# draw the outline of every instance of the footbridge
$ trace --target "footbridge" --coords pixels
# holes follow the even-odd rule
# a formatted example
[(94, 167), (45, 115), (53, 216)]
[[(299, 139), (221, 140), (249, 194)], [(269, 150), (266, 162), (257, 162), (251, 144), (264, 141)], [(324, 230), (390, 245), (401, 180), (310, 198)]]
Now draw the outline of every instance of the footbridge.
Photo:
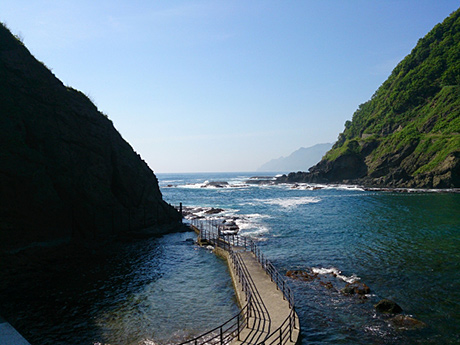
[(299, 320), (295, 311), (294, 296), (284, 277), (280, 274), (269, 260), (263, 255), (258, 247), (251, 239), (234, 234), (227, 234), (223, 231), (223, 227), (216, 222), (199, 220), (193, 220), (191, 226), (198, 235), (198, 243), (202, 245), (213, 245), (216, 254), (224, 257), (227, 261), (241, 311), (228, 321), (201, 335), (180, 344), (181, 345), (222, 345), (226, 344), (237, 345), (244, 344), (259, 345), (293, 345), (298, 342), (300, 330)]

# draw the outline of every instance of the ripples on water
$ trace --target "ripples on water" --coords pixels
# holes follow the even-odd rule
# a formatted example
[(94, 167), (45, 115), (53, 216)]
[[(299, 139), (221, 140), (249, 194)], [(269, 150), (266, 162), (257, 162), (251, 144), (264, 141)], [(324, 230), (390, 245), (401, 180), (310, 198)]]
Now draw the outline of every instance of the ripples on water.
[(190, 240), (197, 238), (194, 232), (167, 235), (158, 239), (149, 239), (120, 244), (117, 248), (112, 248), (111, 258), (105, 263), (86, 264), (79, 270), (65, 274), (60, 281), (31, 282), (29, 291), (22, 291), (29, 296), (14, 296), (23, 303), (19, 308), (19, 329), (33, 345), (48, 344), (90, 345), (95, 344), (145, 345), (156, 344), (178, 343), (212, 328), (227, 320), (229, 316), (238, 313), (232, 285), (225, 262), (207, 250), (194, 245)]
[[(403, 194), (337, 189), (305, 190), (291, 189), (287, 186), (243, 186), (244, 177), (237, 174), (207, 175), (185, 175), (159, 174), (164, 199), (175, 205), (220, 207), (237, 217), (242, 234), (253, 237), (266, 255), (282, 273), (294, 269), (341, 272), (337, 278), (330, 274), (320, 275), (323, 282), (331, 281), (335, 289), (328, 289), (316, 280), (310, 282), (290, 280), (295, 292), (297, 311), (301, 320), (303, 344), (460, 344), (460, 194)], [(214, 327), (237, 313), (233, 290), (225, 263), (205, 249), (201, 249), (186, 241), (193, 233), (167, 235), (159, 239), (143, 240), (121, 245), (109, 262), (102, 265), (91, 265), (75, 272), (67, 272), (60, 281), (45, 282), (43, 292), (35, 291), (21, 298), (22, 329), (26, 331), (33, 344), (128, 344), (175, 343)], [(390, 325), (387, 316), (375, 313), (373, 305), (381, 298), (394, 299), (407, 314), (428, 324), (424, 329), (401, 331)], [(359, 278), (373, 290), (367, 300), (344, 296), (336, 290), (346, 285), (340, 277), (351, 279)], [(237, 188), (215, 189), (197, 187), (207, 180), (238, 183)], [(176, 187), (165, 188), (169, 183)]]
[[(263, 251), (279, 270), (322, 268), (340, 270), (342, 275), (348, 277), (358, 277), (371, 288), (372, 292), (366, 301), (346, 296), (336, 291), (346, 283), (330, 275), (322, 276), (323, 282), (330, 281), (336, 288), (330, 290), (316, 282), (291, 281), (295, 290), (297, 310), (301, 319), (303, 344), (455, 344), (460, 343), (460, 204), (460, 194), (408, 194), (351, 190), (341, 188), (314, 190), (291, 189), (287, 186), (253, 187), (219, 190), (183, 188), (179, 187), (163, 189), (164, 197), (172, 203), (182, 202), (194, 206), (210, 206), (233, 210), (236, 216), (257, 215), (241, 232), (255, 237)], [(390, 324), (388, 316), (377, 314), (373, 305), (383, 298), (392, 299), (402, 306), (405, 313), (428, 324), (424, 329), (400, 331)], [(222, 180), (226, 176), (218, 176), (217, 180)], [(193, 174), (185, 177), (193, 180)]]

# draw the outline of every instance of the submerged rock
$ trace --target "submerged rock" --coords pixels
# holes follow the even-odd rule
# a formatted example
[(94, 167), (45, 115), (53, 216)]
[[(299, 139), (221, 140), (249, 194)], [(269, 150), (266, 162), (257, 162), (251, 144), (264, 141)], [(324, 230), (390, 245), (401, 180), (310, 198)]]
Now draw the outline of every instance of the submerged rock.
[(400, 330), (410, 330), (423, 328), (427, 326), (424, 322), (421, 321), (406, 315), (396, 315), (396, 316), (390, 319), (389, 318), (390, 325), (391, 324), (396, 328)]
[(355, 292), (353, 287), (347, 285), (347, 286), (343, 287), (345, 288), (340, 289), (340, 292), (345, 295), (353, 295)]
[(320, 282), (320, 286), (321, 285), (325, 287), (330, 290), (333, 289), (334, 289), (334, 288), (333, 284), (329, 281), (325, 282)]
[(384, 299), (380, 301), (374, 306), (376, 310), (382, 313), (398, 314), (402, 312), (402, 308), (395, 302), (387, 299)]

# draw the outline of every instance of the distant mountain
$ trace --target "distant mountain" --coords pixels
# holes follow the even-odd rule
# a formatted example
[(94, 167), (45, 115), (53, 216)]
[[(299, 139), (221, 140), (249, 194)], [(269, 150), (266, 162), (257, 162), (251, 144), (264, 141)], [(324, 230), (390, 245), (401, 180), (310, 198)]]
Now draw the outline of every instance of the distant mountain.
[(311, 147), (306, 148), (302, 147), (286, 157), (281, 157), (277, 159), (274, 159), (264, 164), (256, 170), (260, 172), (267, 171), (275, 172), (292, 171), (304, 171), (319, 162), (326, 152), (331, 149), (332, 145), (331, 143), (327, 143), (323, 144), (318, 144)]
[(338, 140), (320, 163), (310, 169), (308, 173), (292, 173), (279, 179), (279, 182), (326, 182), (357, 183), (369, 186), (383, 187), (460, 188), (460, 9), (453, 13), (440, 24), (436, 25), (424, 38), (420, 39), (412, 52), (399, 63), (388, 78), (375, 93), (369, 101), (359, 106), (351, 121), (346, 121), (344, 133), (339, 134)]

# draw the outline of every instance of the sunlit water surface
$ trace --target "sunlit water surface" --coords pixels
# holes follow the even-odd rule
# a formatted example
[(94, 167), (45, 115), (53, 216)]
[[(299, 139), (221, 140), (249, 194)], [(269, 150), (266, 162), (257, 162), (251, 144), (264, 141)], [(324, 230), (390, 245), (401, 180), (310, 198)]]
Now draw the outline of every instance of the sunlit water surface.
[[(280, 272), (296, 269), (319, 271), (322, 282), (330, 282), (335, 288), (329, 289), (315, 280), (309, 282), (289, 280), (294, 289), (297, 311), (300, 317), (303, 344), (460, 344), (460, 194), (365, 192), (355, 188), (293, 189), (289, 186), (248, 186), (243, 183), (251, 174), (158, 174), (164, 199), (173, 205), (218, 207), (224, 209), (226, 215), (236, 217), (242, 235), (252, 237)], [(123, 244), (108, 264), (88, 267), (69, 275), (62, 281), (49, 283), (52, 294), (26, 300), (22, 328), (26, 330), (32, 344), (160, 344), (177, 343), (218, 325), (238, 312), (231, 281), (224, 261), (207, 250), (196, 246), (187, 239), (195, 239), (194, 233), (181, 233)], [(376, 313), (373, 305), (382, 298), (392, 299), (402, 307), (405, 313), (426, 324), (423, 328), (405, 330), (392, 326), (388, 316)], [(366, 300), (342, 295), (338, 290), (345, 285), (345, 280), (359, 280), (371, 287), (371, 293)], [(201, 188), (204, 181), (227, 181), (230, 188)]]

